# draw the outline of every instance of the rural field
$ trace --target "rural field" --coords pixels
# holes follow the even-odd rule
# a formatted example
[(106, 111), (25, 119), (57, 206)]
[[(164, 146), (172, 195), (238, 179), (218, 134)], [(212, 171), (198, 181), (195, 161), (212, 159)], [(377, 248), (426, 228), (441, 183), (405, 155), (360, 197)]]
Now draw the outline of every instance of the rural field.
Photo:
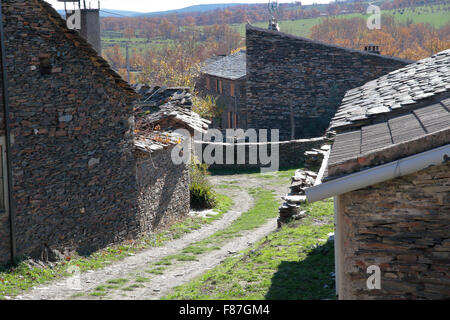
[[(432, 5), (409, 8), (389, 10), (382, 10), (382, 14), (394, 17), (395, 21), (402, 23), (422, 23), (429, 24), (435, 28), (439, 28), (450, 22), (450, 5), (442, 4), (440, 5)], [(150, 40), (138, 36), (130, 39), (126, 38), (119, 32), (108, 31), (102, 33), (103, 48), (107, 48), (111, 46), (118, 45), (122, 48), (123, 54), (125, 54), (125, 47), (128, 42), (130, 48), (135, 49), (139, 52), (150, 48), (154, 49), (166, 45), (173, 43), (173, 40), (167, 39), (155, 38)], [(283, 32), (303, 37), (310, 37), (311, 28), (323, 22), (328, 17), (320, 17), (316, 18), (312, 18), (296, 20), (283, 20), (279, 22), (280, 28)], [(339, 19), (364, 18), (368, 18), (369, 15), (351, 13), (332, 16)], [(239, 33), (244, 40), (245, 36), (245, 24), (231, 24), (230, 27), (235, 31)], [(256, 27), (267, 28), (267, 22), (257, 22), (253, 23)], [(201, 33), (205, 27), (197, 25), (194, 29)], [(137, 30), (138, 35), (141, 31)]]

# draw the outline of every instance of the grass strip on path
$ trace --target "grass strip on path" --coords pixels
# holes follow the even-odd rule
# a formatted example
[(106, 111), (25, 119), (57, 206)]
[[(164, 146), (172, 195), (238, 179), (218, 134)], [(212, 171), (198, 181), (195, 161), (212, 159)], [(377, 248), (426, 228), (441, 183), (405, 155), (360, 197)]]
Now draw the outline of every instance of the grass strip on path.
[(72, 275), (68, 271), (70, 267), (76, 266), (82, 272), (104, 268), (114, 262), (135, 254), (145, 249), (161, 246), (171, 240), (179, 238), (185, 234), (193, 231), (220, 218), (231, 209), (232, 203), (232, 199), (225, 195), (217, 194), (218, 203), (214, 209), (218, 214), (209, 216), (205, 218), (199, 217), (190, 217), (171, 226), (169, 229), (135, 241), (125, 241), (124, 243), (106, 248), (93, 253), (87, 257), (78, 256), (66, 257), (66, 261), (59, 262), (55, 264), (42, 267), (32, 267), (25, 261), (19, 263), (16, 267), (6, 266), (0, 266), (0, 300), (17, 295), (35, 286), (53, 281), (63, 277)]
[(302, 220), (293, 222), (285, 226), (280, 230), (271, 234), (252, 247), (246, 250), (239, 256), (228, 258), (220, 265), (188, 283), (179, 287), (163, 299), (185, 299), (189, 300), (210, 299), (241, 299), (245, 300), (262, 299), (274, 300), (281, 299), (335, 299), (335, 293), (333, 273), (334, 269), (334, 245), (332, 241), (328, 241), (328, 234), (333, 231), (333, 203), (331, 199), (306, 205), (309, 215)]
[(232, 239), (240, 236), (242, 232), (254, 229), (264, 224), (268, 219), (277, 217), (279, 203), (272, 191), (261, 188), (254, 188), (249, 191), (249, 194), (253, 196), (255, 200), (255, 205), (249, 211), (245, 212), (228, 227), (213, 234), (205, 239), (193, 243), (184, 248), (180, 254), (168, 256), (161, 260), (152, 264), (159, 265), (163, 264), (168, 265), (172, 264), (172, 260), (183, 261), (187, 261), (196, 260), (195, 256), (214, 250), (219, 249), (222, 244)]

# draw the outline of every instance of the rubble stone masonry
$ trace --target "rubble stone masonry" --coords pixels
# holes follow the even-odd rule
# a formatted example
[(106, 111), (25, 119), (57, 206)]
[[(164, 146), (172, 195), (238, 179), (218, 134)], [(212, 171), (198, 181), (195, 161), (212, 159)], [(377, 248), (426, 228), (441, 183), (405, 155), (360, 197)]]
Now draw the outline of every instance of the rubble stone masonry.
[[(289, 141), (283, 141), (260, 143), (236, 143), (232, 144), (219, 142), (195, 142), (195, 146), (197, 154), (201, 150), (203, 156), (206, 152), (205, 149), (208, 148), (208, 154), (216, 147), (221, 149), (223, 153), (222, 158), (217, 160), (221, 162), (210, 165), (210, 169), (227, 169), (231, 170), (238, 169), (253, 169), (270, 166), (270, 164), (261, 164), (260, 148), (263, 148), (263, 153), (271, 157), (272, 145), (276, 144), (278, 148), (278, 159), (280, 168), (294, 168), (303, 166), (305, 161), (305, 152), (314, 148), (319, 148), (326, 140), (325, 136), (316, 138), (295, 140)], [(256, 159), (256, 163), (250, 163), (250, 151)], [(231, 155), (227, 161), (227, 153)], [(215, 158), (215, 152), (213, 151), (213, 155)], [(239, 164), (239, 161), (244, 162)]]
[[(339, 217), (342, 231), (340, 264), (339, 299), (450, 299), (450, 162), (441, 165), (428, 168), (421, 171), (339, 196)], [(368, 290), (366, 283), (368, 278), (367, 269), (370, 265), (378, 265), (381, 271), (381, 289)]]
[[(295, 132), (294, 139), (300, 139), (319, 136), (323, 135), (347, 90), (360, 86), (367, 82), (404, 66), (411, 62), (400, 59), (338, 47), (274, 31), (266, 30), (248, 25), (246, 35), (247, 57), (247, 108), (248, 128), (261, 129), (280, 129), (280, 140), (292, 140), (291, 132)], [(291, 115), (293, 115), (295, 125), (292, 126)]]
[[(106, 67), (98, 65), (99, 59), (90, 54), (88, 44), (54, 23), (44, 2), (39, 0), (3, 0), (3, 8), (6, 43), (6, 54), (12, 138), (12, 150), (13, 194), (16, 212), (16, 238), (18, 255), (38, 254), (47, 248), (65, 249), (88, 253), (97, 248), (136, 235), (139, 230), (136, 205), (137, 194), (136, 183), (136, 162), (132, 153), (132, 137), (128, 124), (133, 112), (125, 90), (121, 90), (112, 74), (105, 71)], [(9, 260), (10, 243), (7, 212), (0, 214), (0, 263)], [(3, 113), (0, 120), (3, 125)]]
[(185, 164), (175, 165), (171, 159), (171, 154), (173, 147), (158, 151), (138, 157), (137, 164), (138, 197), (139, 209), (139, 218), (140, 232), (145, 233), (152, 232), (156, 230), (164, 228), (175, 222), (187, 217), (190, 211), (189, 174), (189, 165)]

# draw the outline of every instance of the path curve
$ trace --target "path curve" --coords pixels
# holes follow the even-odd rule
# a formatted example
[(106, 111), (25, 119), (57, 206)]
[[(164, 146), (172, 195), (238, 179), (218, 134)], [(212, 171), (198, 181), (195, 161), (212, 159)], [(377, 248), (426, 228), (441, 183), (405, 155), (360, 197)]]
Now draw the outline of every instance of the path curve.
[[(247, 177), (239, 177), (238, 182), (239, 189), (225, 189), (219, 191), (233, 198), (233, 205), (230, 211), (221, 218), (201, 228), (169, 242), (162, 247), (150, 248), (112, 264), (100, 270), (86, 272), (77, 277), (71, 277), (49, 284), (36, 287), (30, 291), (14, 298), (20, 300), (52, 300), (75, 299), (118, 299), (122, 300), (129, 299), (133, 300), (140, 299), (159, 299), (172, 291), (174, 287), (187, 283), (196, 277), (222, 263), (224, 259), (241, 251), (276, 230), (277, 225), (276, 218), (267, 220), (265, 224), (255, 229), (242, 232), (241, 236), (237, 237), (226, 243), (219, 249), (198, 256), (196, 261), (186, 261), (176, 264), (164, 271), (164, 274), (152, 276), (149, 282), (141, 283), (141, 287), (136, 288), (125, 295), (119, 291), (110, 291), (106, 297), (87, 296), (97, 287), (103, 285), (109, 280), (142, 276), (148, 277), (147, 269), (150, 263), (158, 261), (167, 256), (179, 253), (190, 244), (205, 239), (211, 235), (230, 226), (241, 214), (249, 210), (254, 205), (254, 200), (247, 191), (251, 188), (260, 187), (273, 190), (278, 197), (286, 192), (286, 186), (276, 188), (268, 187), (259, 179)], [(232, 176), (210, 176), (213, 185), (217, 185), (238, 178)], [(73, 297), (79, 293), (83, 293), (83, 297)]]
[[(239, 196), (242, 201), (234, 201), (232, 210), (223, 215), (223, 217), (199, 229), (186, 234), (180, 238), (166, 243), (164, 246), (147, 249), (134, 255), (113, 263), (107, 267), (97, 270), (82, 273), (79, 277), (75, 276), (63, 279), (53, 283), (35, 287), (30, 291), (14, 298), (18, 300), (50, 300), (71, 299), (75, 294), (92, 290), (107, 281), (125, 276), (136, 270), (142, 270), (148, 268), (148, 264), (160, 260), (166, 256), (178, 253), (188, 244), (205, 239), (216, 232), (225, 228), (232, 224), (242, 213), (250, 209), (253, 203), (253, 198), (246, 192), (240, 191)], [(231, 193), (236, 193), (234, 189)]]

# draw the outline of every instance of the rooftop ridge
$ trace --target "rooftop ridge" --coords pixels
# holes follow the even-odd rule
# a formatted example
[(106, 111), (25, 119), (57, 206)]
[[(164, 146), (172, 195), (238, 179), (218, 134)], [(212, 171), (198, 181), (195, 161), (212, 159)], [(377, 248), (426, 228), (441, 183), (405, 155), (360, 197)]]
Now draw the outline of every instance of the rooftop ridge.
[[(235, 80), (240, 79), (246, 76), (246, 68), (244, 68), (243, 64), (246, 64), (246, 60), (242, 61), (238, 59), (246, 55), (246, 50), (241, 50), (241, 51), (233, 53), (216, 60), (204, 65), (201, 69), (201, 72), (205, 74), (221, 78)], [(227, 68), (228, 74), (225, 73), (223, 69), (223, 65), (228, 63), (232, 65), (236, 69), (231, 71), (231, 68)], [(237, 61), (233, 61), (234, 58)]]
[(77, 48), (83, 51), (91, 60), (96, 67), (100, 69), (109, 76), (116, 86), (125, 91), (130, 99), (134, 99), (138, 97), (138, 95), (135, 91), (118, 73), (113, 70), (105, 59), (99, 55), (89, 42), (76, 31), (67, 28), (66, 22), (54, 8), (48, 3), (43, 0), (33, 0), (48, 16), (49, 20), (54, 24), (56, 28), (61, 28), (67, 39), (71, 40)]
[(448, 71), (448, 66), (450, 62), (450, 48), (408, 65), (375, 79), (370, 81), (361, 86), (348, 90), (345, 95), (340, 106), (332, 120), (328, 130), (352, 130), (368, 123), (377, 120), (381, 116), (390, 115), (394, 116), (400, 113), (415, 109), (435, 100), (444, 99), (450, 96), (450, 77)]
[(353, 49), (339, 46), (307, 38), (286, 33), (279, 31), (275, 31), (254, 26), (250, 24), (246, 24), (246, 30), (250, 30), (264, 32), (269, 33), (273, 35), (281, 36), (296, 40), (299, 40), (320, 45), (345, 51), (353, 53), (357, 53), (370, 56), (397, 61), (405, 63), (413, 63), (417, 61), (412, 60), (404, 59), (392, 56), (387, 56), (379, 54), (369, 52), (362, 50)]

